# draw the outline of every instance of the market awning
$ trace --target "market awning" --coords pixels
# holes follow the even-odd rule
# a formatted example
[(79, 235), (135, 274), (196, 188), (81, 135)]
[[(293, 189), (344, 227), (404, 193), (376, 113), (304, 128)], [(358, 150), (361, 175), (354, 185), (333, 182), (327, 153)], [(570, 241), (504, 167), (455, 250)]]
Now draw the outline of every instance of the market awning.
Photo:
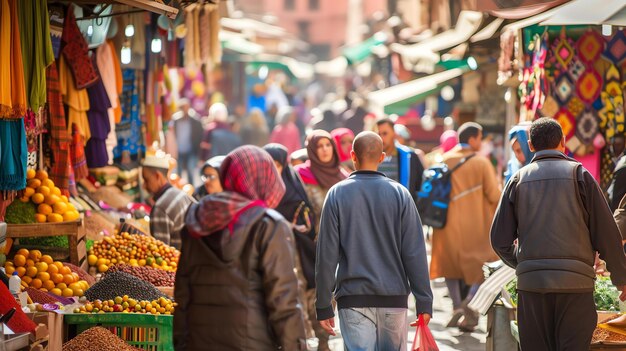
[(269, 69), (274, 69), (281, 70), (289, 74), (294, 78), (306, 80), (313, 78), (314, 72), (313, 65), (303, 62), (301, 62), (293, 58), (284, 56), (276, 55), (262, 54), (256, 56), (249, 62), (249, 66), (256, 69), (265, 66)]
[(502, 29), (503, 32), (508, 31), (516, 31), (530, 26), (535, 25), (550, 18), (560, 7), (556, 7), (558, 8), (553, 8), (547, 11), (528, 18), (505, 25)]
[(354, 46), (346, 47), (342, 50), (343, 56), (347, 59), (350, 64), (358, 63), (364, 60), (372, 54), (372, 50), (376, 47), (385, 43), (387, 39), (387, 35), (382, 32), (376, 32), (373, 36)]
[(440, 60), (439, 53), (444, 50), (457, 46), (462, 43), (466, 42), (480, 27), (483, 17), (482, 12), (466, 11), (462, 11), (459, 16), (457, 24), (454, 28), (441, 33), (416, 44), (410, 45), (404, 45), (396, 43), (391, 44), (391, 49), (401, 55), (403, 65), (405, 69), (419, 72), (432, 73), (435, 64)]
[(219, 39), (222, 44), (223, 48), (233, 51), (239, 54), (248, 55), (257, 55), (263, 53), (263, 46), (253, 42), (247, 40), (244, 36), (240, 34), (222, 30), (219, 33)]
[(172, 19), (174, 19), (177, 15), (179, 10), (177, 8), (166, 5), (161, 2), (154, 0), (116, 0), (114, 1), (120, 4), (123, 4), (138, 8), (155, 13), (165, 15)]
[(513, 20), (527, 18), (544, 12), (554, 7), (564, 3), (569, 0), (554, 0), (552, 1), (544, 2), (536, 4), (531, 4), (512, 8), (488, 10), (489, 14), (500, 18)]
[(605, 24), (619, 26), (626, 26), (626, 0), (603, 0), (600, 5), (597, 0), (574, 0), (557, 8), (554, 14), (548, 19), (540, 23), (540, 25), (600, 25)]
[(403, 83), (380, 90), (372, 92), (367, 95), (370, 110), (378, 115), (387, 114), (394, 114), (403, 115), (413, 105), (423, 100), (428, 96), (441, 90), (449, 80), (459, 77), (464, 73), (470, 70), (470, 66), (466, 64), (458, 68), (455, 68)]

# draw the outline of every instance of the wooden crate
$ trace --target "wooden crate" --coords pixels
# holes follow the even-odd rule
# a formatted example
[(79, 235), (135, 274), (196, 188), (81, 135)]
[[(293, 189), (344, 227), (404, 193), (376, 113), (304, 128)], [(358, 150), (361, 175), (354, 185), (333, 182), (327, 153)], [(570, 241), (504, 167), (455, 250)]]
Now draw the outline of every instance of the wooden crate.
[(26, 238), (37, 237), (60, 236), (68, 236), (68, 241), (70, 262), (75, 265), (87, 270), (88, 266), (86, 258), (86, 238), (82, 219), (70, 222), (50, 223), (22, 224), (8, 224), (6, 236), (12, 238)]

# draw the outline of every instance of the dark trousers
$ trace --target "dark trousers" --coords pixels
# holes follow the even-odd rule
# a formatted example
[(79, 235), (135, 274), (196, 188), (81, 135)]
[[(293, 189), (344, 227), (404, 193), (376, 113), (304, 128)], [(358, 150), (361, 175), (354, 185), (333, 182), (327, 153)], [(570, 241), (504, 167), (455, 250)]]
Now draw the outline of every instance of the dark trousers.
[(584, 293), (538, 293), (519, 291), (518, 298), (518, 319), (521, 351), (585, 351), (589, 350), (592, 335), (597, 323), (597, 314), (592, 292)]

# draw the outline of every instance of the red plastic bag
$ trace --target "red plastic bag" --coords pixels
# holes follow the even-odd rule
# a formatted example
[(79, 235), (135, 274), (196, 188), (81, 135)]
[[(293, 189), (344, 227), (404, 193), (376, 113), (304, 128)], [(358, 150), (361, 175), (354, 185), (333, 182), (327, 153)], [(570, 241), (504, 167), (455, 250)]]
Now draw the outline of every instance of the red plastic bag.
[(424, 322), (424, 321), (421, 315), (418, 319), (417, 328), (413, 343), (411, 350), (414, 351), (440, 351), (429, 328)]

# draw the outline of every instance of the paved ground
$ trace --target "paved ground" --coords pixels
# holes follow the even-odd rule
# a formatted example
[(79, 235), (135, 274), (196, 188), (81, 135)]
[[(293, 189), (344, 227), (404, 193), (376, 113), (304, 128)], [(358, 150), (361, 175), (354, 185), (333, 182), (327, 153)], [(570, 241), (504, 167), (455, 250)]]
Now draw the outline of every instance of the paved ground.
[[(433, 282), (434, 304), (434, 316), (430, 323), (430, 327), (439, 347), (440, 351), (454, 351), (458, 350), (467, 351), (485, 351), (486, 329), (486, 317), (481, 316), (479, 327), (472, 333), (464, 333), (459, 331), (458, 328), (444, 328), (452, 314), (452, 307), (451, 300), (444, 296), (447, 292), (444, 283)], [(331, 340), (331, 349), (335, 351), (340, 351), (344, 350), (342, 341), (339, 335)], [(409, 327), (408, 350), (410, 350), (415, 332), (415, 327)], [(409, 320), (415, 320), (414, 308), (410, 308), (410, 313)], [(336, 325), (339, 325), (338, 320), (336, 320)]]

